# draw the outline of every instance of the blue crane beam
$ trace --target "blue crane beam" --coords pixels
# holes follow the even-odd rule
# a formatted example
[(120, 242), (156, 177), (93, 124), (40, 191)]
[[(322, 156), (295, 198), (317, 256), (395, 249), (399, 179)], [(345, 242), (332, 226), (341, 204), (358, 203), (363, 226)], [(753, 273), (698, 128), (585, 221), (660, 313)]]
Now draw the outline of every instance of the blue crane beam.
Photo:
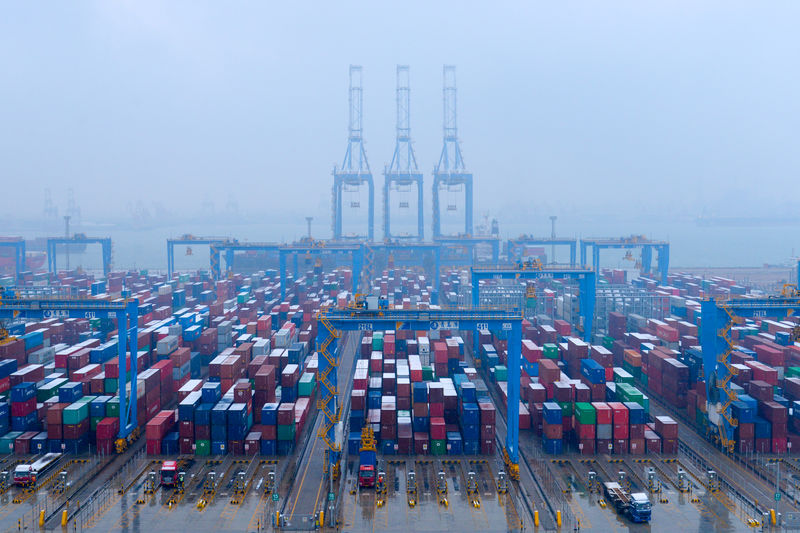
[(665, 241), (654, 241), (638, 238), (622, 239), (582, 239), (580, 244), (581, 264), (587, 265), (587, 248), (592, 247), (592, 267), (599, 272), (600, 264), (600, 250), (605, 249), (641, 249), (642, 257), (642, 272), (650, 274), (652, 266), (652, 254), (655, 249), (657, 256), (658, 268), (662, 285), (666, 284), (669, 270), (669, 243)]
[[(138, 344), (138, 299), (121, 299), (116, 301), (48, 298), (33, 299), (11, 298), (1, 298), (0, 303), (0, 319), (20, 318), (36, 320), (54, 318), (62, 319), (71, 318), (91, 319), (96, 318), (116, 318), (119, 332), (118, 338), (120, 419), (120, 429), (117, 438), (126, 439), (137, 426), (137, 359), (135, 355)], [(129, 400), (126, 394), (128, 345), (131, 347), (131, 361), (130, 365), (131, 379), (131, 391)]]
[(576, 266), (577, 239), (571, 239), (522, 237), (515, 239), (509, 239), (507, 242), (507, 254), (509, 260), (519, 260), (523, 258), (522, 254), (524, 246), (569, 246), (570, 250), (570, 260), (569, 265)]
[(562, 279), (567, 278), (579, 281), (580, 301), (580, 310), (582, 322), (584, 341), (591, 342), (592, 337), (596, 291), (596, 274), (594, 270), (577, 267), (549, 267), (545, 266), (539, 269), (490, 268), (472, 267), (471, 272), (472, 302), (473, 307), (479, 307), (479, 297), (480, 281), (492, 279), (536, 279), (543, 278)]
[(0, 239), (0, 247), (13, 247), (15, 255), (15, 280), (19, 280), (22, 272), (25, 270), (26, 266), (25, 262), (26, 256), (26, 245), (24, 239), (18, 237), (16, 238)]
[[(522, 313), (504, 310), (485, 310), (475, 309), (453, 310), (389, 310), (371, 311), (351, 308), (344, 310), (329, 310), (321, 313), (320, 322), (329, 322), (332, 327), (338, 330), (348, 331), (398, 330), (433, 331), (444, 329), (470, 331), (476, 339), (480, 330), (502, 331), (508, 333), (508, 391), (506, 451), (513, 465), (519, 465), (519, 410), (520, 394), (521, 333)], [(318, 347), (331, 342), (332, 337), (329, 329), (321, 324), (318, 328), (317, 343)], [(331, 364), (325, 357), (319, 357), (320, 375), (332, 370), (326, 367)], [(338, 420), (338, 394), (333, 394), (333, 419)], [(337, 453), (329, 453), (332, 465), (338, 461)], [(328, 437), (332, 442), (335, 438), (332, 426)], [(338, 365), (338, 359), (333, 362), (333, 373)]]
[(48, 270), (51, 274), (56, 272), (57, 258), (57, 246), (60, 244), (68, 245), (73, 244), (100, 244), (102, 251), (103, 276), (107, 277), (111, 269), (112, 242), (110, 237), (89, 237), (78, 235), (71, 237), (55, 237), (47, 238), (46, 244), (47, 248), (48, 266)]

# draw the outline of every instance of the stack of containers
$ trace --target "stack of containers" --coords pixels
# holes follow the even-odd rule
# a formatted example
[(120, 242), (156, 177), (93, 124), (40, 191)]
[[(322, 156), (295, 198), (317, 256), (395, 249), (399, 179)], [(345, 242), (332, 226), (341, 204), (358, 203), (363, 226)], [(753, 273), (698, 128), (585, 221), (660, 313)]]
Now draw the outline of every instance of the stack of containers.
[(543, 446), (546, 454), (559, 454), (563, 453), (563, 417), (561, 407), (557, 402), (544, 402), (542, 411), (543, 415), (542, 423), (543, 437)]
[(596, 451), (599, 453), (605, 453), (609, 448), (613, 449), (613, 411), (609, 404), (604, 402), (593, 402), (592, 405), (595, 409), (596, 419)]
[(595, 407), (591, 403), (581, 402), (575, 402), (575, 432), (578, 450), (584, 455), (593, 455), (595, 451), (597, 416)]
[(290, 455), (294, 449), (295, 442), (297, 435), (295, 421), (295, 404), (292, 402), (282, 402), (279, 406), (277, 412), (277, 455)]
[(619, 402), (609, 402), (608, 404), (612, 411), (612, 421), (613, 425), (612, 436), (612, 449), (614, 454), (624, 454), (629, 452), (629, 448), (630, 422), (628, 410), (624, 404)]
[(11, 405), (10, 409), (11, 413), (11, 430), (23, 432), (40, 430), (40, 426), (37, 413), (36, 386), (35, 382), (22, 382), (12, 387), (10, 395)]
[[(176, 421), (176, 412), (172, 410), (167, 411), (160, 411), (145, 425), (146, 449), (147, 455), (157, 455), (162, 453), (162, 440), (171, 432), (175, 425)], [(173, 439), (177, 442), (177, 433)]]
[(263, 455), (275, 455), (278, 453), (277, 440), (277, 419), (279, 404), (274, 402), (264, 404), (261, 410), (260, 428), (261, 432), (260, 453)]

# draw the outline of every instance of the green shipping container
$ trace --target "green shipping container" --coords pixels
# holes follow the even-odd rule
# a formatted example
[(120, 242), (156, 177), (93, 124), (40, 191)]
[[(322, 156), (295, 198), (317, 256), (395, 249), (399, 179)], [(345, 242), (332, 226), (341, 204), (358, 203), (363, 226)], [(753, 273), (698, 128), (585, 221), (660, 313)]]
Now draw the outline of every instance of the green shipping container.
[(508, 374), (507, 367), (503, 365), (496, 365), (494, 369), (495, 380), (499, 382), (508, 381)]
[(573, 406), (572, 402), (556, 402), (560, 405), (562, 412), (562, 417), (568, 417), (573, 415)]
[(306, 372), (301, 375), (298, 386), (298, 392), (299, 396), (304, 397), (309, 397), (313, 395), (315, 387), (315, 380), (314, 374)]
[(64, 384), (68, 382), (68, 378), (56, 378), (37, 389), (37, 402), (43, 403), (50, 398), (58, 395), (59, 388)]
[(91, 427), (91, 431), (96, 431), (99, 421), (103, 420), (104, 417), (91, 417), (90, 420)]
[(785, 377), (800, 377), (800, 367), (795, 366), (793, 367), (788, 367), (786, 370)]
[(372, 337), (372, 347), (373, 351), (383, 351), (383, 332), (375, 331)]
[(195, 455), (200, 456), (210, 456), (210, 440), (195, 440)]
[(119, 396), (112, 397), (105, 405), (106, 407), (106, 417), (119, 417), (120, 413), (119, 402)]
[(615, 367), (613, 370), (613, 381), (616, 383), (622, 383), (629, 384), (633, 385), (634, 381), (633, 375), (628, 371), (623, 368)]
[(289, 425), (277, 425), (277, 439), (285, 441), (291, 441), (295, 440), (295, 433), (296, 429), (294, 424)]
[(558, 345), (550, 343), (543, 344), (543, 354), (545, 358), (552, 359), (558, 359), (559, 354), (558, 353)]
[(89, 404), (84, 402), (76, 402), (69, 405), (62, 411), (62, 423), (65, 425), (71, 425), (78, 424), (87, 418), (89, 413)]
[(447, 451), (446, 448), (446, 440), (431, 440), (431, 455), (445, 455)]
[(603, 347), (610, 351), (613, 349), (613, 344), (615, 340), (614, 338), (609, 336), (605, 336), (602, 343)]
[(423, 381), (433, 381), (434, 377), (434, 373), (433, 368), (432, 366), (422, 366), (421, 368), (423, 377)]
[(596, 425), (596, 410), (590, 403), (584, 402), (579, 402), (575, 404), (575, 414), (577, 422), (583, 425)]
[(2, 437), (0, 437), (0, 453), (6, 454), (7, 453), (14, 453), (14, 443), (15, 439), (23, 434), (23, 432), (16, 431), (18, 432), (10, 432), (6, 434)]
[(108, 394), (113, 394), (118, 392), (118, 379), (114, 378), (104, 378), (104, 392)]

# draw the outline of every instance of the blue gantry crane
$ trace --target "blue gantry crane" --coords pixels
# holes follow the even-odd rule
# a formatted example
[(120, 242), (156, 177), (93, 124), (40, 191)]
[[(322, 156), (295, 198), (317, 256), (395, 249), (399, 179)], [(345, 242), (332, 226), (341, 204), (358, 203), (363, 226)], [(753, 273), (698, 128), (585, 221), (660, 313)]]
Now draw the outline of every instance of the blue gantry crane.
[(364, 262), (364, 244), (328, 243), (321, 241), (313, 241), (306, 244), (283, 245), (278, 247), (279, 255), (279, 265), (281, 298), (284, 299), (286, 291), (287, 269), (286, 260), (291, 255), (293, 259), (292, 272), (295, 279), (298, 274), (298, 258), (300, 254), (313, 256), (350, 254), (352, 261), (352, 292), (357, 291), (362, 269)]
[(187, 256), (194, 252), (189, 252), (191, 246), (198, 245), (212, 245), (226, 242), (231, 239), (224, 237), (199, 237), (189, 234), (185, 234), (177, 238), (167, 238), (167, 257), (168, 279), (171, 279), (175, 269), (175, 261), (174, 252), (175, 246), (179, 246), (183, 245), (187, 246)]
[(0, 239), (0, 247), (11, 247), (14, 249), (15, 259), (15, 272), (14, 279), (19, 280), (21, 273), (25, 270), (26, 252), (26, 247), (25, 240), (20, 237), (4, 237)]
[(458, 211), (456, 200), (449, 195), (455, 196), (463, 191), (464, 195), (464, 235), (473, 235), (473, 175), (466, 170), (460, 147), (457, 128), (457, 97), (455, 71), (455, 66), (445, 65), (443, 69), (443, 146), (439, 161), (433, 172), (434, 179), (432, 191), (433, 211), (433, 239), (442, 236), (441, 223), (441, 207), (442, 199), (439, 194), (444, 193), (447, 203), (446, 207), (447, 211)]
[[(341, 168), (334, 168), (333, 173), (334, 181), (332, 192), (333, 240), (341, 240), (345, 238), (365, 238), (372, 243), (374, 239), (374, 184), (366, 153), (362, 136), (362, 106), (363, 102), (362, 85), (362, 66), (350, 65), (348, 145)], [(360, 193), (361, 188), (365, 183), (368, 188), (368, 226), (366, 235), (343, 235), (344, 193)], [(360, 209), (360, 200), (352, 199), (349, 204), (350, 209)]]
[(222, 251), (225, 253), (225, 267), (226, 272), (232, 272), (235, 264), (235, 255), (237, 251), (262, 252), (276, 252), (284, 245), (276, 243), (260, 242), (241, 242), (236, 239), (227, 239), (220, 242), (213, 242), (210, 246), (210, 268), (213, 279), (218, 280), (222, 277), (221, 258)]
[[(129, 442), (137, 437), (139, 432), (137, 425), (137, 362), (135, 354), (138, 343), (138, 299), (99, 300), (64, 298), (48, 296), (25, 298), (17, 297), (15, 289), (0, 292), (0, 320), (16, 318), (36, 320), (54, 318), (62, 319), (71, 318), (91, 319), (96, 318), (116, 318), (119, 332), (118, 339), (119, 374), (120, 426), (116, 444), (118, 451), (123, 451)], [(127, 360), (130, 356), (131, 392), (128, 398), (125, 384), (127, 380)], [(127, 352), (130, 345), (132, 356)]]
[[(405, 65), (397, 65), (397, 72), (396, 105), (397, 105), (396, 144), (391, 163), (384, 171), (385, 177), (383, 195), (384, 239), (411, 239), (420, 241), (424, 239), (423, 174), (419, 171), (410, 135), (410, 96), (409, 67)], [(391, 228), (391, 218), (392, 206), (390, 193), (395, 191), (399, 197), (399, 210), (408, 209), (410, 204), (408, 196), (412, 188), (416, 188), (417, 230), (416, 234), (393, 234)]]
[(512, 478), (519, 479), (519, 427), (521, 332), (522, 315), (518, 311), (465, 309), (461, 310), (390, 310), (379, 307), (378, 298), (365, 300), (364, 306), (354, 305), (344, 310), (324, 309), (319, 311), (317, 341), (319, 357), (318, 380), (320, 384), (320, 395), (317, 405), (324, 415), (324, 422), (318, 435), (327, 446), (325, 470), (335, 478), (338, 474), (342, 443), (337, 437), (336, 427), (340, 420), (338, 377), (339, 360), (336, 348), (336, 341), (343, 331), (403, 330), (434, 331), (441, 329), (471, 331), (476, 339), (480, 330), (502, 331), (508, 335), (508, 387), (507, 430), (504, 455), (507, 471)]
[(110, 237), (88, 237), (83, 234), (77, 233), (70, 237), (53, 237), (47, 238), (46, 244), (47, 248), (48, 266), (48, 271), (55, 274), (57, 266), (57, 249), (58, 245), (88, 244), (101, 244), (103, 273), (106, 278), (111, 270), (112, 256), (112, 242)]
[(579, 326), (583, 329), (582, 333), (585, 341), (591, 342), (592, 336), (596, 295), (596, 274), (594, 270), (588, 268), (547, 266), (532, 263), (530, 267), (517, 268), (513, 267), (471, 267), (472, 306), (477, 308), (480, 304), (480, 280), (501, 279), (515, 279), (530, 280), (542, 278), (562, 279), (566, 278), (578, 281), (579, 295), (579, 309), (581, 320)]
[[(434, 237), (434, 242), (442, 247), (442, 264), (450, 266), (472, 266), (479, 262), (477, 255), (477, 248), (482, 245), (490, 247), (491, 253), (490, 264), (497, 265), (499, 261), (500, 249), (500, 241), (499, 237), (494, 235), (474, 236), (462, 235), (464, 236), (442, 236)], [(451, 253), (459, 250), (463, 249), (465, 253)]]
[(730, 335), (733, 326), (747, 318), (772, 318), (780, 320), (790, 315), (800, 312), (800, 297), (775, 297), (773, 298), (710, 298), (701, 302), (702, 327), (700, 329), (700, 339), (707, 392), (709, 420), (713, 426), (708, 428), (712, 436), (720, 441), (721, 445), (733, 453), (735, 444), (734, 432), (739, 423), (731, 411), (731, 406), (738, 398), (736, 391), (731, 388), (730, 384), (737, 371), (731, 366), (730, 353), (736, 349)]
[(581, 265), (587, 265), (587, 248), (592, 246), (592, 267), (599, 272), (600, 264), (600, 250), (605, 249), (641, 249), (641, 272), (647, 275), (651, 275), (653, 249), (657, 254), (658, 270), (662, 284), (666, 284), (669, 266), (669, 243), (665, 241), (654, 241), (640, 235), (633, 235), (617, 239), (599, 239), (593, 238), (581, 239)]
[[(526, 235), (522, 235), (518, 238), (508, 240), (506, 252), (509, 260), (513, 261), (525, 259), (523, 258), (525, 246), (568, 246), (570, 251), (570, 258), (569, 265), (576, 266), (577, 239), (561, 238), (538, 238)], [(554, 262), (554, 258), (549, 258), (551, 263)]]

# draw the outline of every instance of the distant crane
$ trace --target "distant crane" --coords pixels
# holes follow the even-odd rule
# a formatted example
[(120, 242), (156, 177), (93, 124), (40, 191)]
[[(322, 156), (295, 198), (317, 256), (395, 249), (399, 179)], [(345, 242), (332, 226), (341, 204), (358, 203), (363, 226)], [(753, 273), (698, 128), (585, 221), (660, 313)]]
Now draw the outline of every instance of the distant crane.
[(454, 201), (449, 200), (449, 195), (464, 192), (464, 235), (471, 236), (473, 232), (473, 176), (466, 169), (461, 152), (457, 129), (457, 108), (455, 66), (445, 65), (443, 69), (443, 146), (439, 161), (434, 170), (433, 197), (433, 238), (442, 237), (441, 224), (441, 205), (440, 192), (444, 191), (448, 196), (447, 211), (456, 211), (457, 207)]
[[(362, 184), (368, 185), (368, 224), (366, 237), (368, 241), (374, 241), (374, 183), (364, 146), (362, 135), (362, 107), (363, 103), (362, 84), (362, 66), (351, 65), (349, 72), (349, 109), (348, 144), (341, 168), (334, 167), (333, 173), (334, 181), (332, 192), (333, 240), (340, 240), (344, 237), (342, 228), (343, 222), (343, 193), (360, 194)], [(360, 200), (350, 199), (350, 209), (360, 209)], [(364, 235), (356, 235), (351, 237), (364, 237)]]
[[(405, 65), (397, 65), (397, 73), (396, 106), (397, 104), (396, 143), (391, 163), (384, 171), (385, 180), (383, 193), (384, 209), (384, 239), (389, 242), (394, 238), (407, 238), (419, 240), (424, 240), (423, 189), (423, 176), (418, 167), (410, 135), (410, 92), (409, 67)], [(401, 196), (409, 192), (412, 186), (416, 186), (417, 198), (417, 230), (416, 235), (393, 235), (391, 229), (391, 210), (390, 193), (394, 190), (400, 194), (399, 209), (409, 208), (408, 198)]]

